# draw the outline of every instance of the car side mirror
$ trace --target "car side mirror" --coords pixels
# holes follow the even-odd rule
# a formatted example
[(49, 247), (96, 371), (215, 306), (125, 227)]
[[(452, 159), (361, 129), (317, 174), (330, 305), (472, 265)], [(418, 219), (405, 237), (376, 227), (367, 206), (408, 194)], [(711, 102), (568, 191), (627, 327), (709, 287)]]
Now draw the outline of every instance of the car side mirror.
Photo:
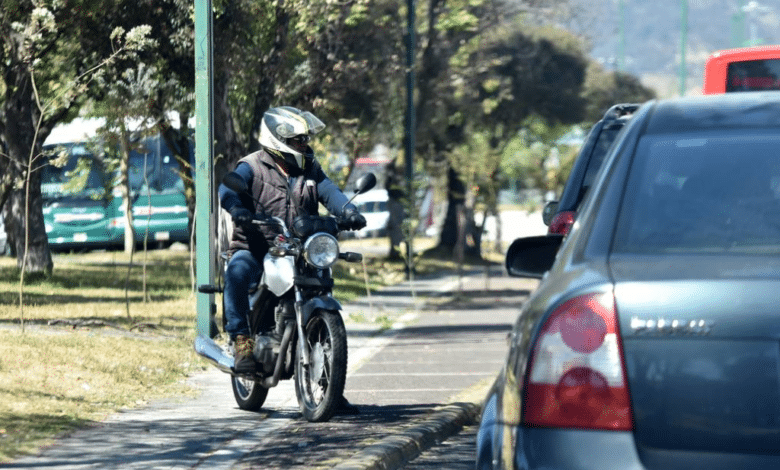
[(509, 276), (536, 278), (542, 278), (545, 273), (552, 267), (561, 244), (564, 237), (560, 235), (544, 235), (517, 239), (511, 244), (507, 252), (505, 264)]
[(549, 226), (553, 218), (558, 211), (559, 201), (548, 201), (544, 206), (542, 213), (542, 217), (543, 223), (547, 226)]

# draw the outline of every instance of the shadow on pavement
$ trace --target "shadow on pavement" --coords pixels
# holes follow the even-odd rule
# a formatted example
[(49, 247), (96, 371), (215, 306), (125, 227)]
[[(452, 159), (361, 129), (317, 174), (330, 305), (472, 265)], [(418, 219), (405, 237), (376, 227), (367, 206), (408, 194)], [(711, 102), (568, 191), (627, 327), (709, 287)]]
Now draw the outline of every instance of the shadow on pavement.
[(355, 452), (395, 433), (400, 433), (405, 426), (428, 415), (439, 404), (397, 405), (376, 406), (356, 404), (361, 413), (357, 415), (336, 415), (327, 423), (310, 423), (300, 420), (295, 424), (281, 429), (269, 440), (253, 450), (242, 459), (241, 469), (285, 469), (308, 468), (316, 461), (317, 468), (328, 468), (352, 456)]

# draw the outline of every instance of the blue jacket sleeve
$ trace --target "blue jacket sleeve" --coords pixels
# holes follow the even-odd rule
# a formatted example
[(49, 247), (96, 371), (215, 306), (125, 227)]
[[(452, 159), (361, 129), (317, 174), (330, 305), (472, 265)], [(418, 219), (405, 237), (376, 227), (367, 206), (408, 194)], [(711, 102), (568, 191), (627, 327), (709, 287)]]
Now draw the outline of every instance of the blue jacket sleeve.
[(320, 201), (328, 210), (332, 214), (336, 216), (343, 216), (343, 209), (350, 208), (357, 210), (353, 204), (345, 205), (349, 199), (343, 193), (338, 186), (329, 179), (319, 167), (317, 178), (317, 190)]
[[(238, 194), (224, 185), (225, 184), (220, 184), (218, 191), (221, 207), (229, 212), (233, 207), (237, 206), (244, 207)], [(253, 180), (253, 175), (251, 167), (248, 163), (242, 162), (236, 167), (235, 172), (243, 178), (247, 182), (247, 186), (251, 189)], [(254, 212), (254, 208), (245, 208), (253, 212)]]

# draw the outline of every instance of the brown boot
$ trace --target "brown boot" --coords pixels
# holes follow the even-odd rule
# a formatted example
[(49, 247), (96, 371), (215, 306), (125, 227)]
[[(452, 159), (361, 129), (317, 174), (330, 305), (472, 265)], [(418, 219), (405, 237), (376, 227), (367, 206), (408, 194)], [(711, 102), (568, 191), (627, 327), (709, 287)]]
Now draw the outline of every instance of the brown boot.
[(241, 335), (238, 335), (235, 340), (234, 371), (237, 373), (254, 373), (258, 370), (253, 356), (253, 352), (255, 343), (253, 338)]

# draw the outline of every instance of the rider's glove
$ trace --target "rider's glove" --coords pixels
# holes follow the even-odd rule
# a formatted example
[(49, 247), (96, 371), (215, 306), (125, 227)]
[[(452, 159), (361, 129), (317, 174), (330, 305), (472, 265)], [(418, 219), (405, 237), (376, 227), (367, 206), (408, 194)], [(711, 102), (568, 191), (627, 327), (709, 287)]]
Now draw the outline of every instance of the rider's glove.
[(359, 230), (365, 227), (367, 223), (365, 217), (360, 214), (357, 210), (351, 208), (347, 208), (344, 213), (344, 218), (349, 229), (354, 230)]
[(241, 226), (245, 226), (251, 223), (253, 216), (252, 212), (245, 208), (240, 206), (234, 206), (230, 211), (231, 216), (233, 221), (235, 225)]

